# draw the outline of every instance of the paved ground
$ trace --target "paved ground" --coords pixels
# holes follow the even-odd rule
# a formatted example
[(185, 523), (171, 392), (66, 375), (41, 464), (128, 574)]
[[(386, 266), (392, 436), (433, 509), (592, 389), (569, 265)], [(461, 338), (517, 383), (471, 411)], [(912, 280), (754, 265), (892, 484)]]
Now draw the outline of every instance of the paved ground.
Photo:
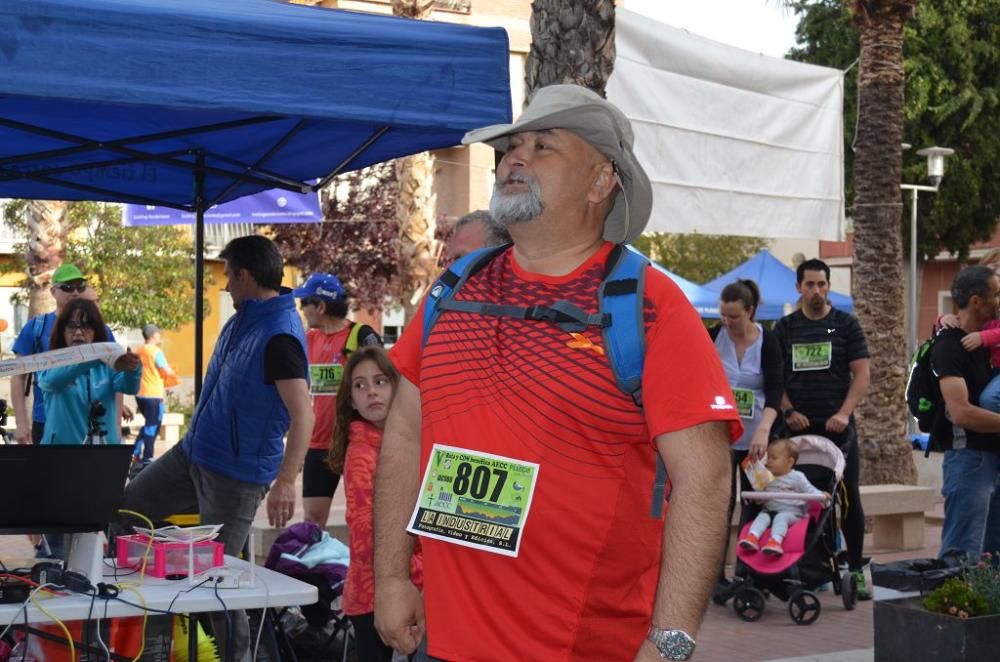
[[(873, 658), (873, 643), (872, 602), (860, 602), (855, 610), (846, 612), (839, 596), (830, 591), (820, 594), (822, 613), (812, 626), (795, 625), (788, 616), (786, 604), (774, 598), (770, 599), (760, 620), (751, 624), (738, 618), (730, 606), (710, 605), (698, 638), (698, 652), (695, 659), (701, 662), (752, 662), (756, 661), (789, 662), (871, 662)], [(940, 536), (940, 519), (931, 517), (925, 531), (925, 547), (921, 550), (899, 553), (884, 553), (869, 546), (866, 550), (875, 560), (883, 562), (908, 558), (932, 557), (936, 555)], [(0, 536), (0, 557), (5, 560), (31, 556), (31, 548), (24, 536)], [(342, 496), (338, 490), (330, 523), (343, 523), (343, 505)], [(267, 525), (266, 512), (263, 503), (256, 519), (258, 524)], [(165, 449), (161, 441), (157, 448), (157, 456)], [(301, 521), (301, 503), (295, 521)]]

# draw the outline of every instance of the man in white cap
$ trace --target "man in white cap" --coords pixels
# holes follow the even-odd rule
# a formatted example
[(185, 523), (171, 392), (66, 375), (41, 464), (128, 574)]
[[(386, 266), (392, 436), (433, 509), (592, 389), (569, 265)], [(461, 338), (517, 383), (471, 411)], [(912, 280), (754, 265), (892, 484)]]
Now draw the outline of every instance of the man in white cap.
[[(376, 481), (375, 525), (376, 623), (385, 642), (406, 654), (421, 645), (416, 659), (659, 660), (688, 658), (721, 561), (728, 495), (729, 444), (742, 430), (723, 371), (699, 319), (679, 289), (659, 271), (642, 267), (642, 299), (632, 308), (636, 347), (645, 346), (639, 398), (618, 387), (610, 362), (623, 348), (604, 344), (603, 325), (625, 324), (624, 315), (606, 315), (599, 290), (610, 262), (642, 232), (651, 210), (651, 185), (632, 151), (633, 135), (627, 118), (612, 104), (576, 84), (541, 88), (517, 122), (469, 132), (463, 142), (486, 142), (503, 153), (489, 210), (495, 222), (508, 230), (514, 243), (458, 284), (449, 308), (440, 306), (440, 280), (423, 304), (441, 311), (425, 335), (423, 307), (391, 352), (401, 378), (387, 423)], [(409, 561), (415, 538), (407, 532), (419, 533), (423, 553), (424, 595), (409, 582)], [(568, 309), (601, 322), (574, 332), (545, 316)], [(672, 482), (666, 519), (654, 485), (659, 454)]]

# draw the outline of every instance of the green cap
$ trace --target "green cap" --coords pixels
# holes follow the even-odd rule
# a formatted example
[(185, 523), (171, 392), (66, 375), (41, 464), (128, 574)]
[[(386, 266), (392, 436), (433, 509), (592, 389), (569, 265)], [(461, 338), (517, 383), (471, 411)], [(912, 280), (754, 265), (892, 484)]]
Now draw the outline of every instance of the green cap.
[(54, 272), (52, 278), (52, 284), (64, 283), (79, 280), (85, 280), (85, 277), (77, 266), (69, 262), (58, 267)]

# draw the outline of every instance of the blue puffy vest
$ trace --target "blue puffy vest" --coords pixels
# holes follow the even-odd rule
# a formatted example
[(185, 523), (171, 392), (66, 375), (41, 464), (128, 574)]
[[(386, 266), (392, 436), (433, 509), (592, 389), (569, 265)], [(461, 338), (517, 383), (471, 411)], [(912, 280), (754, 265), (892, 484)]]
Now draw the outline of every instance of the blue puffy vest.
[(292, 295), (284, 294), (265, 300), (247, 300), (224, 326), (209, 364), (199, 402), (181, 447), (193, 463), (236, 480), (262, 485), (271, 483), (277, 475), (283, 456), (283, 438), (289, 426), (290, 416), (274, 385), (265, 383), (264, 355), (267, 342), (276, 335), (285, 334), (297, 339), (305, 356), (306, 348), (304, 332)]

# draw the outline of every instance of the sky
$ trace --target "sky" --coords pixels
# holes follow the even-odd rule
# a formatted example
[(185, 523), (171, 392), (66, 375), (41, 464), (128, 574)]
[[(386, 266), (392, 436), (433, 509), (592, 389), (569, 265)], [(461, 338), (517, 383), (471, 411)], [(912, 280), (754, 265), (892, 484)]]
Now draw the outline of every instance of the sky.
[(624, 8), (703, 37), (756, 52), (782, 58), (795, 43), (794, 34), (797, 21), (791, 10), (784, 9), (780, 0), (624, 0)]

